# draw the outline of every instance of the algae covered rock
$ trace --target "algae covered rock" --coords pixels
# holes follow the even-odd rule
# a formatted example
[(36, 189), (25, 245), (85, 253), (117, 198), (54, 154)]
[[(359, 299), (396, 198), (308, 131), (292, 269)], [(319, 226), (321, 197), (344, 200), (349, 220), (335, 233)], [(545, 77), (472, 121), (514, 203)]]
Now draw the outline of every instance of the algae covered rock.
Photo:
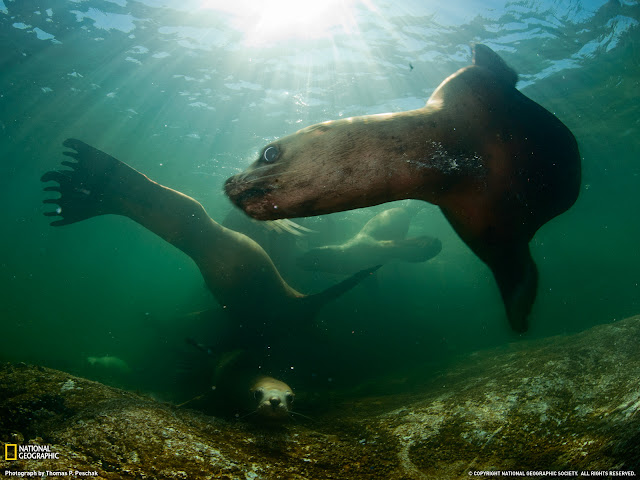
[(495, 470), (521, 472), (573, 472), (614, 470), (631, 475), (640, 471), (640, 317), (598, 327), (573, 336), (557, 337), (476, 354), (445, 373), (422, 400), (378, 416), (378, 427), (392, 433), (399, 441), (399, 453), (404, 470), (418, 477), (425, 474), (430, 478), (453, 478), (473, 472)]
[[(530, 341), (469, 355), (441, 372), (407, 380), (404, 391), (375, 396), (351, 394), (312, 421), (271, 426), (226, 421), (43, 367), (14, 364), (0, 365), (0, 442), (2, 446), (1, 473), (8, 477), (23, 472), (43, 472), (39, 478), (65, 475), (72, 478), (226, 479), (398, 479), (477, 477), (482, 471), (498, 471), (515, 476), (542, 478), (554, 473), (569, 476), (588, 471), (609, 471), (630, 476), (640, 472), (640, 317), (635, 317), (573, 335)], [(5, 459), (7, 451), (23, 457), (26, 451), (34, 452), (27, 458)], [(57, 458), (42, 458), (46, 452)]]

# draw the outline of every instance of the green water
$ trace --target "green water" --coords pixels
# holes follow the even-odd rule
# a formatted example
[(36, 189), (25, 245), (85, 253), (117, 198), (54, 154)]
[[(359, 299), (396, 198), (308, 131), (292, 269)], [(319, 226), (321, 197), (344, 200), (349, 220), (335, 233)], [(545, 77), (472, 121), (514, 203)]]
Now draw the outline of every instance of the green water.
[[(233, 207), (221, 191), (225, 179), (247, 167), (265, 143), (310, 124), (336, 118), (421, 107), (442, 79), (471, 62), (469, 43), (482, 41), (496, 50), (520, 75), (520, 90), (555, 114), (575, 133), (583, 159), (583, 185), (576, 205), (538, 230), (531, 247), (540, 272), (539, 291), (525, 339), (576, 331), (640, 313), (640, 193), (640, 38), (638, 2), (494, 2), (479, 6), (472, 2), (355, 2), (346, 5), (347, 26), (327, 26), (332, 35), (274, 36), (259, 45), (249, 42), (253, 16), (239, 23), (240, 13), (197, 8), (197, 3), (140, 1), (26, 2), (4, 0), (0, 5), (0, 190), (1, 213), (0, 262), (0, 360), (36, 363), (159, 394), (172, 389), (168, 381), (189, 335), (205, 343), (215, 325), (203, 325), (187, 314), (216, 306), (191, 259), (126, 218), (99, 217), (64, 228), (51, 228), (43, 215), (41, 174), (59, 166), (64, 138), (77, 137), (125, 161), (158, 182), (196, 198), (219, 223)], [(317, 319), (328, 339), (325, 372), (370, 375), (372, 367), (403, 373), (403, 369), (439, 361), (464, 352), (519, 340), (509, 329), (491, 273), (458, 238), (436, 207), (426, 204), (412, 222), (411, 233), (436, 236), (444, 243), (442, 253), (428, 263), (387, 265), (378, 272), (377, 287), (362, 285), (323, 309)], [(304, 292), (319, 291), (342, 277), (295, 270), (285, 259), (278, 265), (291, 285)], [(346, 239), (384, 206), (332, 215), (335, 241)], [(115, 355), (128, 363), (133, 372), (99, 372), (87, 365), (87, 356)], [(304, 376), (316, 373), (306, 364)]]

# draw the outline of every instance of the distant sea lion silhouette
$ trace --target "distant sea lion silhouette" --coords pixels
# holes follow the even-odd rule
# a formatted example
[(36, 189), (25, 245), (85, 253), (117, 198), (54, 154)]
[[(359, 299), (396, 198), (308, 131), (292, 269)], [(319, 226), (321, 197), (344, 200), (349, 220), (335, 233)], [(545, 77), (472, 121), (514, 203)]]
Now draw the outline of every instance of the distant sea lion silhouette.
[(426, 261), (437, 255), (441, 250), (442, 246), (439, 239), (425, 235), (411, 238), (405, 238), (409, 228), (411, 216), (405, 208), (395, 207), (380, 212), (368, 221), (359, 232), (343, 244), (322, 246), (310, 249), (297, 259), (298, 266), (305, 270), (320, 271), (341, 274), (351, 274), (364, 269), (373, 265), (382, 265), (389, 262), (400, 261), (416, 263)]
[(131, 370), (130, 366), (125, 361), (118, 357), (110, 355), (105, 355), (101, 356), (91, 356), (87, 357), (87, 362), (91, 365), (99, 368), (117, 370), (124, 372), (130, 372)]
[(63, 153), (77, 162), (62, 161), (71, 170), (49, 171), (41, 177), (42, 182), (55, 181), (60, 185), (45, 187), (45, 191), (60, 192), (60, 198), (43, 200), (45, 204), (54, 204), (59, 208), (44, 215), (62, 217), (50, 224), (54, 226), (67, 225), (100, 215), (113, 214), (129, 217), (187, 254), (195, 262), (211, 292), (233, 320), (224, 339), (219, 339), (226, 348), (240, 347), (247, 348), (279, 343), (284, 346), (290, 336), (295, 335), (310, 324), (310, 320), (323, 305), (346, 292), (376, 269), (374, 268), (357, 274), (317, 294), (305, 295), (292, 288), (281, 276), (268, 255), (257, 243), (245, 235), (223, 227), (208, 216), (201, 204), (186, 195), (161, 185), (111, 156), (76, 139), (66, 139), (63, 145), (73, 150)]
[(258, 158), (245, 172), (229, 178), (225, 186), (228, 197), (252, 217), (263, 220), (317, 215), (368, 206), (401, 199), (420, 199), (438, 205), (460, 237), (491, 269), (499, 287), (510, 324), (516, 332), (525, 332), (528, 327), (527, 319), (536, 295), (538, 275), (528, 244), (538, 228), (573, 205), (579, 193), (581, 172), (580, 157), (576, 140), (570, 130), (551, 113), (516, 90), (517, 75), (491, 48), (478, 44), (474, 48), (473, 65), (462, 68), (442, 82), (423, 108), (410, 111), (350, 118), (313, 125), (267, 145)]

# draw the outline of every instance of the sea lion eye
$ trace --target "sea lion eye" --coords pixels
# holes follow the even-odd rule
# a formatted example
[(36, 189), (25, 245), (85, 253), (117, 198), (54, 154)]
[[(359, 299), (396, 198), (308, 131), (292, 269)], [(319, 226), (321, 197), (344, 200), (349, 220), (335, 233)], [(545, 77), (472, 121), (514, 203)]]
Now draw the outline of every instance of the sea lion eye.
[(262, 399), (263, 395), (264, 392), (261, 390), (257, 390), (255, 391), (254, 392), (254, 396), (255, 400), (259, 401)]
[(295, 395), (292, 393), (287, 393), (286, 395), (286, 399), (288, 404), (292, 404), (295, 398)]
[(266, 148), (263, 154), (263, 158), (265, 162), (270, 163), (274, 162), (275, 160), (278, 156), (279, 152), (277, 148), (273, 146), (269, 146), (271, 147)]

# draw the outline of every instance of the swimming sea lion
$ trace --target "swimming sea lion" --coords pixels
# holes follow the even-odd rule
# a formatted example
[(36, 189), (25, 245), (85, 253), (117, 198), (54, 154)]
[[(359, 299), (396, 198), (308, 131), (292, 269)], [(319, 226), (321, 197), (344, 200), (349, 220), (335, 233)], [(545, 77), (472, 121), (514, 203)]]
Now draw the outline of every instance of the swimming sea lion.
[(263, 220), (318, 215), (408, 198), (424, 200), (437, 205), (463, 240), (491, 269), (501, 292), (510, 324), (516, 332), (525, 332), (528, 326), (527, 319), (536, 295), (538, 273), (530, 254), (528, 243), (540, 226), (570, 208), (577, 198), (580, 186), (581, 168), (577, 143), (571, 131), (551, 113), (515, 89), (517, 74), (490, 48), (479, 44), (474, 47), (473, 64), (459, 70), (441, 83), (423, 108), (410, 111), (350, 118), (310, 126), (265, 146), (257, 160), (245, 172), (229, 178), (225, 186), (229, 198), (252, 217)]
[(356, 235), (341, 245), (330, 245), (314, 248), (309, 250), (297, 259), (298, 266), (305, 270), (320, 271), (341, 274), (351, 274), (373, 265), (381, 265), (395, 261), (400, 261), (416, 263), (426, 261), (437, 255), (441, 249), (441, 242), (436, 238), (428, 236), (405, 238), (409, 228), (411, 217), (405, 208), (395, 207), (384, 211), (371, 218)]
[(293, 391), (286, 383), (271, 377), (264, 376), (257, 379), (250, 388), (250, 393), (257, 404), (255, 411), (261, 418), (272, 420), (281, 420), (287, 418), (291, 412), (291, 407), (295, 397)]
[(230, 327), (230, 339), (221, 339), (225, 347), (239, 346), (250, 349), (252, 338), (259, 346), (279, 341), (285, 343), (291, 332), (308, 325), (314, 314), (327, 302), (349, 290), (375, 269), (359, 273), (324, 291), (314, 295), (305, 295), (292, 288), (281, 276), (268, 255), (257, 243), (247, 236), (221, 226), (208, 216), (201, 204), (186, 195), (161, 185), (111, 156), (78, 140), (68, 138), (63, 145), (73, 150), (63, 153), (77, 161), (61, 163), (72, 170), (49, 171), (43, 175), (42, 182), (55, 181), (60, 185), (46, 187), (45, 191), (60, 192), (60, 198), (43, 200), (45, 204), (57, 205), (57, 209), (44, 215), (61, 217), (50, 224), (54, 226), (67, 225), (100, 215), (111, 214), (126, 216), (137, 222), (184, 252), (196, 263), (210, 290), (234, 321)]
[(87, 357), (87, 361), (90, 365), (107, 370), (118, 370), (122, 372), (130, 372), (131, 370), (127, 362), (118, 357), (110, 355), (105, 355), (103, 356), (91, 356)]

